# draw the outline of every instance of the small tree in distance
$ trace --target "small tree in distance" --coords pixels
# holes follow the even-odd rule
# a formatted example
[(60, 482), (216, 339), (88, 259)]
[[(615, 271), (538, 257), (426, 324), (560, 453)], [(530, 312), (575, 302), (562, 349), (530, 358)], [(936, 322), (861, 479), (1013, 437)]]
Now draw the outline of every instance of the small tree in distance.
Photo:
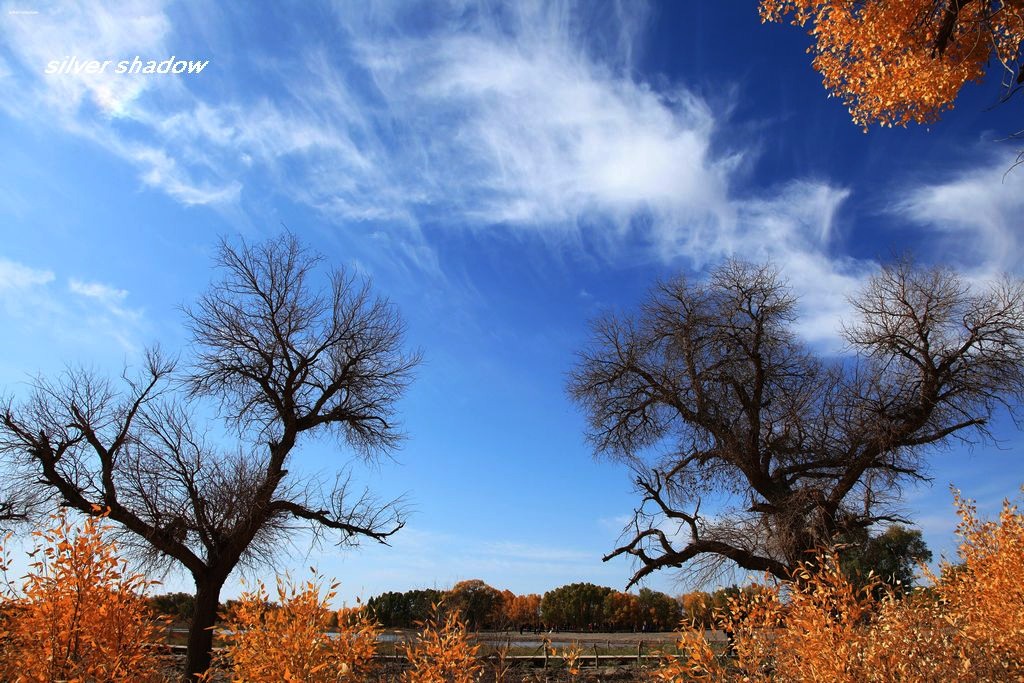
[[(28, 487), (37, 485), (54, 501), (87, 514), (103, 508), (120, 528), (121, 545), (153, 560), (177, 563), (190, 573), (196, 585), (195, 606), (188, 637), (187, 676), (192, 678), (208, 669), (221, 587), (240, 562), (269, 560), (282, 536), (302, 526), (335, 533), (340, 543), (371, 539), (383, 542), (402, 526), (401, 512), (394, 502), (380, 503), (366, 493), (352, 492), (343, 476), (332, 486), (288, 474), (289, 458), (300, 441), (329, 433), (368, 460), (394, 449), (402, 438), (393, 415), (419, 357), (402, 349), (404, 326), (395, 308), (339, 269), (332, 272), (325, 288), (316, 285), (314, 269), (321, 258), (305, 250), (293, 236), (285, 235), (258, 245), (221, 243), (215, 262), (221, 276), (185, 314), (196, 352), (183, 370), (157, 350), (148, 351), (139, 375), (124, 374), (122, 388), (90, 371), (69, 370), (56, 380), (38, 378), (28, 399), (18, 404), (8, 398), (0, 408), (0, 449)], [(195, 400), (213, 399), (239, 438), (230, 448), (207, 437), (208, 430), (196, 416)]]
[(925, 544), (920, 530), (907, 528), (901, 525), (893, 525), (880, 534), (869, 536), (865, 530), (860, 538), (851, 539), (850, 547), (840, 552), (839, 556), (841, 568), (854, 585), (860, 587), (868, 583), (877, 582), (879, 590), (891, 590), (902, 594), (914, 586), (916, 570), (921, 564), (932, 561), (932, 554)]

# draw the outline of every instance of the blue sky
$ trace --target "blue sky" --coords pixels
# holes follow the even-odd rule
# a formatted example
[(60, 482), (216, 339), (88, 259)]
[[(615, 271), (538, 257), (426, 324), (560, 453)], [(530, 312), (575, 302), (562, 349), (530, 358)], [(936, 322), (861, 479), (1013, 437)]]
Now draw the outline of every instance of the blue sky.
[[(564, 394), (565, 375), (587, 336), (587, 321), (603, 310), (633, 308), (656, 278), (680, 271), (698, 276), (729, 255), (776, 262), (801, 300), (800, 334), (821, 353), (842, 353), (837, 331), (849, 296), (886, 258), (910, 250), (923, 262), (949, 262), (973, 280), (1022, 269), (1023, 168), (1007, 173), (1018, 147), (998, 140), (1019, 127), (1019, 103), (992, 108), (999, 94), (996, 82), (968, 87), (955, 110), (931, 127), (861, 132), (837, 101), (828, 99), (809, 63), (803, 30), (759, 23), (756, 3), (477, 3), (473, 2), (211, 3), (200, 2), (52, 3), (12, 0), (0, 12), (0, 315), (0, 385), (17, 394), (28, 375), (80, 363), (114, 375), (153, 341), (175, 350), (187, 344), (179, 310), (210, 282), (210, 257), (220, 235), (258, 241), (287, 227), (330, 260), (366, 275), (399, 306), (408, 323), (408, 338), (427, 358), (400, 409), (409, 438), (395, 459), (354, 473), (382, 496), (406, 494), (414, 514), (391, 548), (309, 549), (301, 538), (278, 565), (301, 576), (310, 563), (341, 580), (345, 598), (477, 578), (520, 593), (541, 592), (575, 580), (622, 587), (631, 573), (628, 561), (601, 562), (636, 502), (625, 467), (594, 459), (583, 439), (584, 420)], [(952, 482), (990, 514), (1024, 482), (1019, 434), (1004, 418), (994, 430), (1003, 443), (937, 451), (930, 460), (934, 484), (908, 489), (903, 501), (936, 553), (953, 551)], [(172, 57), (210, 61), (199, 75), (45, 75), (53, 59), (162, 60)], [(307, 443), (296, 457), (299, 469), (329, 473), (353, 463), (351, 455), (326, 443)], [(647, 584), (670, 592), (686, 589), (664, 573)]]

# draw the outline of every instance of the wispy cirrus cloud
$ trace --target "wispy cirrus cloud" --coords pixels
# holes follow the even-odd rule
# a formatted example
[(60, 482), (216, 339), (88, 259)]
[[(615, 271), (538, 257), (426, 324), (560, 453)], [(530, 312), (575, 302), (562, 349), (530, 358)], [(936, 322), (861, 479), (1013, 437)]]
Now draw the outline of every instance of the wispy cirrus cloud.
[(114, 341), (121, 350), (128, 353), (136, 353), (141, 347), (138, 340), (145, 322), (142, 310), (127, 306), (130, 295), (128, 291), (97, 282), (88, 282), (74, 278), (68, 279), (66, 292), (54, 286), (58, 279), (53, 270), (30, 266), (8, 259), (0, 258), (0, 306), (6, 328), (15, 334), (37, 337), (42, 335), (55, 339), (74, 340), (78, 345), (84, 340), (91, 339), (103, 344)]
[(55, 278), (54, 272), (48, 270), (34, 268), (11, 260), (0, 258), (0, 292), (13, 292), (17, 290), (25, 290), (52, 282)]
[[(0, 26), (23, 75), (32, 75), (36, 78), (18, 78), (18, 86), (25, 88), (21, 98), (4, 103), (5, 107), (26, 116), (33, 116), (42, 104), (48, 114), (62, 117), (68, 124), (81, 116), (83, 109), (93, 107), (104, 117), (130, 116), (132, 107), (142, 92), (161, 83), (142, 74), (115, 74), (111, 67), (103, 73), (78, 74), (73, 77), (44, 74), (50, 61), (76, 57), (81, 60), (120, 60), (138, 55), (162, 54), (166, 47), (165, 40), (171, 30), (171, 23), (163, 11), (163, 3), (123, 0), (103, 6), (84, 2), (33, 2), (35, 11), (29, 14), (10, 11), (22, 6), (11, 2), (4, 3)], [(9, 66), (5, 77), (12, 78), (14, 69)]]
[(132, 309), (124, 306), (129, 295), (129, 291), (98, 282), (88, 282), (72, 278), (68, 282), (69, 292), (92, 301), (102, 308), (105, 312), (118, 319), (129, 321), (138, 321), (142, 316), (141, 309)]
[(643, 49), (645, 12), (612, 4), (606, 13), (586, 13), (571, 3), (519, 3), (510, 6), (460, 2), (432, 4), (346, 6), (326, 28), (321, 18), (294, 12), (289, 20), (305, 24), (306, 43), (294, 56), (270, 55), (254, 36), (234, 35), (235, 46), (261, 65), (261, 80), (223, 93), (184, 79), (43, 77), (42, 66), (58, 52), (97, 55), (173, 53), (191, 27), (174, 24), (162, 6), (128, 5), (96, 11), (83, 4), (4, 21), (18, 73), (0, 81), (7, 93), (29, 86), (8, 111), (88, 138), (136, 167), (141, 183), (190, 206), (244, 206), (247, 192), (272, 193), (310, 207), (357, 234), (366, 252), (354, 255), (444, 278), (433, 235), (451, 233), (470, 240), (511, 233), (547, 249), (586, 250), (611, 263), (657, 261), (701, 269), (727, 255), (774, 260), (783, 266), (798, 294), (814, 299), (807, 334), (822, 338), (844, 307), (844, 297), (871, 265), (830, 257), (830, 229), (850, 192), (826, 181), (796, 178), (772, 188), (751, 188), (745, 174), (755, 146), (722, 141), (728, 113), (680, 83), (654, 83), (638, 78), (632, 65)]
[[(0, 107), (13, 116), (88, 139), (104, 150), (117, 155), (138, 168), (141, 183), (164, 192), (186, 205), (216, 205), (236, 201), (240, 186), (229, 178), (212, 179), (201, 168), (201, 158), (179, 159), (182, 150), (169, 148), (162, 140), (153, 137), (153, 130), (139, 129), (138, 124), (149, 119), (154, 108), (179, 107), (193, 98), (180, 78), (160, 77), (138, 73), (116, 73), (116, 63), (126, 59), (163, 59), (172, 55), (170, 39), (173, 27), (162, 2), (153, 3), (123, 0), (101, 6), (86, 2), (39, 2), (36, 13), (12, 13), (13, 3), (5, 3), (0, 14), (0, 28), (12, 57), (0, 71)], [(46, 74), (47, 65), (54, 61), (60, 62), (67, 59), (111, 61), (100, 73)]]
[(894, 206), (894, 212), (915, 223), (929, 229), (934, 240), (933, 247), (944, 258), (982, 278), (1003, 272), (1019, 272), (1024, 263), (1024, 236), (1020, 228), (1020, 218), (1024, 213), (1024, 196), (1020, 191), (1021, 180), (1024, 176), (1024, 169), (1012, 168), (1018, 159), (1013, 154), (997, 155), (978, 165), (958, 169), (941, 180), (918, 183), (906, 188), (903, 199)]

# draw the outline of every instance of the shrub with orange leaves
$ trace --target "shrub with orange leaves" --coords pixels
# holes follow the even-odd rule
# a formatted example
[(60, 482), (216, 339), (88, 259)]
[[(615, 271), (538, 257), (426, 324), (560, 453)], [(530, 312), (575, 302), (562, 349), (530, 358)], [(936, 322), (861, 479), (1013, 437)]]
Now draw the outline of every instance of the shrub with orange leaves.
[(933, 122), (943, 110), (951, 108), (964, 83), (981, 80), (992, 62), (1005, 71), (1007, 87), (1024, 76), (1020, 69), (1021, 43), (1024, 38), (1024, 3), (1020, 0), (868, 0), (860, 3), (847, 0), (762, 0), (760, 7), (762, 21), (779, 21), (788, 16), (801, 27), (811, 22), (813, 64), (829, 93), (842, 99), (856, 124), (866, 127), (874, 122), (886, 126)]
[(998, 521), (983, 521), (978, 518), (976, 506), (953, 491), (960, 518), (957, 532), (962, 540), (959, 550), (961, 564), (954, 566), (945, 564), (940, 579), (933, 578), (942, 604), (943, 620), (958, 636), (958, 645), (964, 659), (969, 659), (971, 668), (993, 680), (1024, 680), (1024, 515), (1008, 501), (1004, 501)]
[(668, 656), (652, 676), (659, 681), (835, 681), (839, 683), (905, 681), (993, 681), (1024, 680), (1024, 516), (1006, 501), (998, 522), (979, 522), (974, 505), (955, 495), (961, 522), (959, 526), (961, 566), (944, 568), (941, 578), (931, 577), (936, 584), (899, 600), (890, 590), (877, 599), (878, 580), (856, 589), (843, 573), (835, 552), (823, 552), (813, 561), (800, 565), (791, 581), (754, 591), (744, 591), (715, 614), (731, 637), (731, 653), (717, 657), (700, 629), (684, 628), (679, 645), (682, 655)]
[[(118, 558), (116, 545), (104, 537), (102, 518), (88, 517), (80, 528), (68, 520), (63, 511), (53, 516), (51, 529), (32, 532), (37, 542), (27, 574), (20, 589), (3, 598), (3, 636), (0, 640), (0, 678), (7, 681), (40, 682), (63, 680), (124, 682), (162, 680), (160, 662), (154, 650), (145, 644), (158, 641), (161, 627), (149, 610), (142, 593), (153, 583), (127, 571), (125, 562)], [(0, 567), (5, 574), (10, 570), (9, 556), (5, 552)]]
[(583, 650), (579, 643), (576, 642), (562, 649), (561, 653), (555, 648), (551, 648), (551, 656), (560, 656), (567, 672), (573, 681), (579, 674), (581, 669), (580, 660)]
[(416, 642), (406, 644), (405, 653), (410, 666), (403, 676), (406, 683), (472, 683), (480, 679), (483, 667), (478, 657), (480, 645), (474, 642), (457, 611), (450, 610), (442, 617), (441, 605), (435, 604), (433, 608), (434, 616), (419, 624), (422, 629)]
[(233, 604), (223, 623), (224, 648), (216, 656), (216, 664), (231, 673), (235, 681), (300, 681), (308, 683), (362, 680), (370, 670), (380, 628), (369, 618), (364, 609), (344, 609), (336, 613), (338, 632), (333, 634), (327, 631), (335, 617), (328, 605), (336, 595), (338, 584), (333, 582), (325, 592), (317, 576), (298, 587), (284, 576), (277, 581), (278, 604), (271, 604), (265, 584), (259, 582), (255, 590), (243, 593)]

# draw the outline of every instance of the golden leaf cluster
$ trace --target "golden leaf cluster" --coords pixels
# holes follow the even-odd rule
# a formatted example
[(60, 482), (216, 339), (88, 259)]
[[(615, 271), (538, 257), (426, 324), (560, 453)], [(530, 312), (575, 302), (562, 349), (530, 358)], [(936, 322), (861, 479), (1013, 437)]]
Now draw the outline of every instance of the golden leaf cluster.
[[(574, 643), (562, 649), (560, 656), (570, 677), (574, 678), (579, 675), (581, 669), (580, 660), (583, 650), (579, 643)], [(559, 656), (559, 651), (555, 648), (551, 648), (551, 656)]]
[(679, 645), (680, 655), (667, 656), (652, 678), (662, 681), (832, 682), (847, 683), (903, 681), (907, 682), (946, 681), (985, 682), (1024, 680), (1024, 516), (1006, 501), (998, 522), (980, 522), (974, 506), (957, 495), (961, 564), (944, 564), (940, 578), (932, 576), (933, 585), (901, 599), (891, 592), (877, 599), (874, 583), (856, 590), (841, 570), (835, 552), (827, 551), (799, 567), (790, 581), (741, 594), (715, 613), (719, 623), (730, 636), (730, 652), (717, 655), (699, 628), (683, 629)]
[(433, 605), (434, 616), (421, 624), (422, 630), (417, 640), (406, 645), (405, 652), (409, 665), (403, 679), (408, 683), (472, 683), (480, 679), (483, 667), (478, 657), (480, 645), (475, 643), (456, 610), (450, 610), (442, 617), (440, 605)]
[[(161, 625), (151, 614), (141, 594), (153, 583), (127, 571), (124, 561), (118, 559), (116, 545), (104, 537), (102, 518), (88, 517), (80, 529), (67, 519), (65, 512), (52, 516), (52, 527), (33, 533), (36, 543), (28, 573), (19, 589), (10, 588), (0, 604), (0, 680), (19, 682), (78, 681), (102, 681), (117, 682), (161, 680), (161, 664), (155, 651), (145, 644), (159, 641)], [(6, 574), (10, 568), (9, 556), (4, 551), (0, 569)]]
[[(232, 680), (240, 682), (277, 681), (312, 683), (363, 680), (371, 668), (380, 629), (362, 609), (344, 609), (334, 613), (328, 606), (336, 595), (338, 584), (334, 583), (325, 589), (317, 576), (298, 587), (284, 576), (277, 581), (277, 603), (271, 603), (267, 589), (262, 582), (252, 591), (244, 592), (224, 619), (222, 635), (226, 646), (216, 655), (217, 665), (231, 674)], [(328, 629), (336, 619), (338, 631), (330, 634)]]
[(1017, 76), (1024, 32), (1024, 0), (975, 0), (961, 3), (947, 40), (942, 37), (951, 0), (864, 0), (762, 0), (760, 7), (762, 21), (777, 22), (788, 16), (797, 26), (811, 25), (813, 66), (822, 75), (825, 88), (847, 106), (854, 122), (866, 129), (871, 124), (906, 126), (907, 122), (927, 123), (936, 120), (942, 111), (951, 108), (962, 87), (969, 82), (982, 80), (991, 62), (999, 65), (1010, 80)]

